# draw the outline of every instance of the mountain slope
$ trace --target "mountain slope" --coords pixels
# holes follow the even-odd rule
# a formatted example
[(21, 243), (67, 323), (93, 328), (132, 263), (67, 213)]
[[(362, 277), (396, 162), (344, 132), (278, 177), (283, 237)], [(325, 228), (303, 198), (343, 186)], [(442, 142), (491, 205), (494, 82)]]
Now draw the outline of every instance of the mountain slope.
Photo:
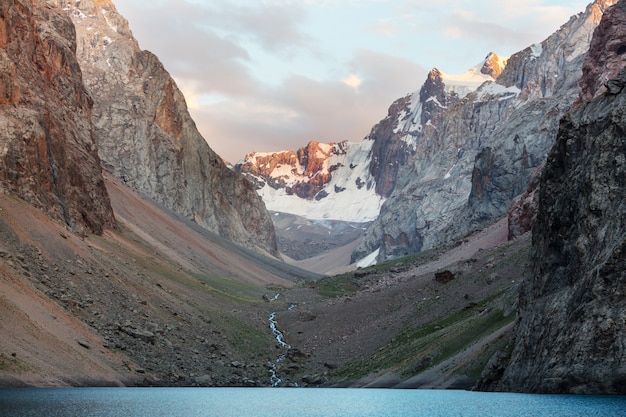
[[(276, 287), (292, 287), (297, 280), (316, 276), (231, 242), (128, 187), (124, 181), (102, 174), (94, 133), (91, 96), (86, 92), (76, 54), (75, 28), (66, 13), (78, 11), (72, 7), (59, 11), (52, 2), (7, 0), (0, 3), (0, 127), (2, 143), (0, 205), (0, 385), (269, 385), (265, 358), (274, 355), (275, 341), (267, 326), (270, 307), (263, 300), (267, 293), (273, 294)], [(250, 222), (258, 221), (253, 211), (263, 208), (248, 182), (226, 169), (219, 180), (236, 193), (249, 186), (251, 193), (242, 192), (240, 214), (250, 209)], [(199, 161), (212, 153), (197, 147)], [(118, 96), (121, 114), (128, 97)], [(118, 143), (119, 148), (130, 149), (132, 144)], [(219, 194), (211, 200), (229, 200)], [(255, 203), (246, 208), (250, 196)], [(116, 107), (113, 98), (106, 105)], [(138, 95), (134, 104), (142, 105)], [(100, 1), (103, 8), (111, 3)], [(180, 143), (190, 145), (181, 137)]]
[(108, 176), (105, 180), (119, 225), (116, 230), (105, 230), (103, 235), (81, 236), (70, 232), (22, 200), (6, 194), (0, 194), (0, 305), (3, 333), (0, 343), (0, 386), (129, 385), (238, 385), (270, 385), (265, 363), (275, 352), (274, 338), (266, 326), (271, 307), (262, 299), (265, 294), (273, 295), (276, 288), (289, 288), (297, 280), (316, 276), (232, 244), (138, 194), (116, 179)]
[(66, 12), (75, 24), (78, 44), (77, 53), (88, 91), (94, 100), (93, 117), (98, 150), (104, 168), (134, 188), (179, 213), (232, 241), (250, 248), (257, 247), (270, 254), (277, 254), (275, 234), (269, 215), (251, 184), (228, 168), (217, 154), (213, 152), (199, 133), (187, 109), (184, 97), (156, 56), (140, 49), (129, 28), (126, 20), (118, 14), (112, 2), (87, 0), (73, 2), (59, 1), (46, 2)]
[(352, 255), (353, 262), (375, 252), (381, 260), (432, 248), (458, 238), (505, 215), (513, 198), (523, 192), (533, 171), (542, 164), (555, 139), (559, 120), (577, 98), (582, 63), (594, 30), (602, 14), (614, 1), (599, 0), (587, 7), (584, 13), (575, 16), (541, 44), (536, 44), (510, 57), (505, 68), (495, 82), (487, 82), (462, 98), (448, 100), (445, 93), (447, 87), (445, 76), (438, 70), (432, 71), (419, 94), (414, 94), (393, 126), (393, 131), (404, 131), (416, 138), (412, 157), (398, 167), (398, 183), (381, 209), (381, 214), (368, 230), (362, 244)]

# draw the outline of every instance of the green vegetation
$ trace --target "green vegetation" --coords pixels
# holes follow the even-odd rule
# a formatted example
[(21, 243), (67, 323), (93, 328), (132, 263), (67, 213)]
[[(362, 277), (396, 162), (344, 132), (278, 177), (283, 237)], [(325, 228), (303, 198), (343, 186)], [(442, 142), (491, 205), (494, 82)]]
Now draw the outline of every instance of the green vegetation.
[[(322, 298), (334, 298), (354, 294), (359, 288), (358, 279), (354, 272), (351, 272), (328, 277), (324, 277), (318, 280), (313, 285), (309, 282), (304, 282), (299, 285), (311, 286)], [(399, 268), (409, 265), (419, 265), (432, 251), (428, 250), (371, 266), (363, 269), (363, 273), (367, 275), (372, 274), (377, 274), (389, 272), (394, 268)]]
[(389, 272), (392, 268), (396, 268), (401, 267), (407, 265), (412, 265), (414, 266), (422, 264), (427, 257), (432, 254), (433, 249), (427, 250), (412, 254), (402, 257), (390, 260), (365, 268), (366, 271), (374, 273), (380, 273)]
[(309, 283), (304, 285), (309, 285), (313, 287), (319, 295), (325, 298), (333, 298), (354, 294), (358, 288), (354, 281), (354, 273), (349, 273), (330, 277), (326, 277), (319, 280), (312, 284)]
[(215, 294), (218, 298), (231, 300), (247, 304), (256, 304), (260, 302), (266, 289), (258, 285), (241, 281), (234, 279), (208, 275), (189, 273), (194, 277), (211, 292)]
[(369, 357), (352, 362), (337, 371), (336, 376), (345, 380), (355, 380), (382, 370), (392, 370), (404, 377), (409, 377), (426, 369), (442, 362), (476, 343), (488, 335), (512, 322), (516, 316), (512, 315), (505, 317), (501, 308), (495, 308), (491, 305), (494, 299), (503, 295), (503, 291), (486, 298), (473, 307), (456, 311), (445, 317), (431, 322), (416, 329), (407, 329), (385, 346)]
[(458, 373), (477, 380), (480, 377), (488, 362), (497, 351), (506, 351), (511, 352), (513, 347), (511, 340), (511, 332), (507, 332), (486, 346), (477, 356), (461, 367), (459, 368)]
[(219, 326), (223, 328), (226, 337), (239, 354), (252, 357), (261, 353), (272, 352), (275, 345), (274, 340), (269, 331), (263, 331), (257, 327), (238, 318), (231, 315), (222, 314), (219, 319)]

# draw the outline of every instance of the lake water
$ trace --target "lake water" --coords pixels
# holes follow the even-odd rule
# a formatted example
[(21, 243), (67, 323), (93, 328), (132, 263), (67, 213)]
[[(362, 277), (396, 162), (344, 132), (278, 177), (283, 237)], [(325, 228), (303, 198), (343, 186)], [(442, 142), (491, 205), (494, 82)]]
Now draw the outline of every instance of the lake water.
[(231, 417), (253, 416), (260, 417), (278, 417), (295, 416), (299, 417), (438, 416), (551, 416), (605, 416), (609, 417), (626, 416), (626, 396), (612, 396), (534, 395), (503, 393), (482, 393), (463, 391), (362, 389), (218, 388), (71, 388), (37, 389), (27, 388), (23, 389), (0, 389), (0, 416), (21, 417), (200, 417), (208, 416)]

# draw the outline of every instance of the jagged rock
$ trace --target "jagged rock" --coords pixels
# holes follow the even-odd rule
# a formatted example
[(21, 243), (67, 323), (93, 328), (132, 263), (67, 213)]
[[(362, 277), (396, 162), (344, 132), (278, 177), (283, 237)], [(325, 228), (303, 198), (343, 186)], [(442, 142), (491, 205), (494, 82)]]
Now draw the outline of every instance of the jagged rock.
[(502, 72), (506, 66), (506, 61), (493, 52), (491, 52), (486, 56), (485, 62), (480, 71), (482, 73), (490, 76), (494, 79), (497, 79)]
[(450, 282), (455, 279), (455, 274), (448, 270), (442, 270), (444, 271), (439, 271), (435, 272), (435, 281), (440, 282), (438, 283), (446, 284)]
[(498, 349), (492, 356), (486, 365), (479, 381), (477, 381), (473, 389), (480, 391), (492, 391), (496, 390), (500, 380), (506, 368), (510, 361), (510, 353)]
[(8, 0), (0, 3), (0, 93), (0, 180), (4, 189), (10, 191), (81, 233), (88, 231), (99, 233), (106, 227), (114, 227), (115, 221), (103, 180), (91, 122), (92, 102), (84, 87), (80, 68), (75, 55), (76, 43), (74, 27), (67, 17), (53, 9), (36, 6), (36, 2)]
[[(519, 321), (516, 327), (515, 345), (510, 362), (497, 389), (537, 392), (570, 393), (626, 393), (626, 350), (623, 343), (626, 333), (624, 314), (626, 308), (626, 181), (626, 90), (616, 94), (600, 94), (590, 102), (579, 105), (561, 121), (558, 139), (549, 156), (541, 180), (537, 220), (533, 230), (532, 260), (533, 264), (533, 277), (522, 284), (519, 303)], [(608, 10), (605, 16), (608, 22), (625, 21), (626, 2), (622, 1), (617, 6)], [(626, 82), (626, 67), (618, 75), (617, 83)], [(610, 28), (617, 34), (626, 29), (626, 25)], [(594, 47), (612, 47), (610, 43)], [(594, 51), (590, 59), (602, 52)], [(598, 36), (607, 36), (602, 30)]]
[[(297, 151), (285, 151), (274, 153), (256, 153), (248, 154), (242, 162), (238, 163), (235, 170), (248, 174), (258, 182), (261, 177), (274, 189), (284, 188), (287, 194), (293, 194), (303, 199), (313, 199), (329, 183), (333, 172), (338, 166), (328, 166), (327, 162), (331, 155), (341, 155), (346, 153), (345, 148), (348, 142), (324, 144), (313, 141)], [(293, 174), (301, 177), (294, 181), (289, 181)], [(284, 175), (273, 175), (276, 169), (282, 171)]]
[(623, 10), (626, 6), (622, 1), (613, 6), (615, 10), (602, 20), (596, 30), (590, 47), (589, 58), (585, 60), (583, 67), (583, 75), (579, 83), (581, 88), (580, 96), (582, 101), (587, 101), (609, 89), (614, 95), (620, 92), (622, 87), (611, 84), (610, 80), (614, 80), (626, 63), (626, 44), (623, 40), (626, 36), (626, 14)]
[(542, 164), (532, 175), (527, 188), (525, 192), (514, 199), (508, 212), (508, 239), (512, 240), (526, 233), (531, 231), (535, 221), (537, 209), (537, 199), (536, 199), (540, 178), (544, 165)]
[(81, 346), (86, 349), (91, 349), (91, 345), (86, 341), (81, 339), (76, 342)]
[[(394, 190), (385, 202), (377, 219), (368, 229), (364, 240), (351, 256), (356, 261), (376, 252), (379, 261), (428, 249), (450, 242), (505, 215), (513, 199), (525, 191), (532, 173), (543, 163), (556, 137), (560, 117), (572, 106), (579, 92), (577, 83), (581, 75), (581, 67), (594, 29), (598, 24), (601, 14), (614, 1), (598, 0), (541, 43), (533, 45), (510, 57), (496, 81), (485, 79), (483, 85), (464, 88), (455, 87), (455, 80), (437, 71), (432, 71), (423, 87), (425, 94), (416, 94), (404, 104), (405, 111), (397, 114), (394, 132), (403, 132), (395, 140), (403, 146), (412, 145), (414, 153), (399, 169)], [(424, 124), (424, 114), (429, 114), (429, 123)]]
[(228, 168), (201, 136), (189, 114), (184, 97), (157, 57), (151, 53), (140, 49), (128, 26), (128, 22), (120, 15), (110, 0), (84, 0), (77, 2), (62, 0), (50, 0), (46, 2), (69, 14), (76, 27), (78, 42), (77, 54), (84, 76), (86, 86), (94, 101), (93, 117), (98, 150), (104, 168), (133, 188), (147, 195), (163, 205), (232, 241), (247, 247), (259, 248), (272, 254), (277, 254), (275, 234), (269, 215), (251, 183)]

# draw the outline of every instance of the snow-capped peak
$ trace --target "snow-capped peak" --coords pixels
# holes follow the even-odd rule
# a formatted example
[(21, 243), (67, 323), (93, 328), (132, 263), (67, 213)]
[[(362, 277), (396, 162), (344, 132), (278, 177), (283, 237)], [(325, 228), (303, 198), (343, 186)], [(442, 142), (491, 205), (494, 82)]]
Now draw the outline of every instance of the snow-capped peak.
[(370, 222), (378, 216), (384, 198), (376, 194), (374, 180), (369, 172), (372, 141), (365, 140), (359, 143), (342, 142), (336, 143), (326, 143), (312, 142), (298, 151), (284, 151), (273, 153), (251, 153), (234, 168), (244, 174), (257, 185), (257, 190), (269, 210), (295, 214), (311, 220), (338, 220), (356, 222)]
[(506, 66), (507, 58), (503, 58), (492, 52), (490, 52), (485, 59), (478, 64), (464, 72), (459, 74), (450, 74), (440, 71), (442, 79), (446, 88), (446, 92), (454, 92), (461, 98), (474, 91), (486, 81), (494, 81)]

